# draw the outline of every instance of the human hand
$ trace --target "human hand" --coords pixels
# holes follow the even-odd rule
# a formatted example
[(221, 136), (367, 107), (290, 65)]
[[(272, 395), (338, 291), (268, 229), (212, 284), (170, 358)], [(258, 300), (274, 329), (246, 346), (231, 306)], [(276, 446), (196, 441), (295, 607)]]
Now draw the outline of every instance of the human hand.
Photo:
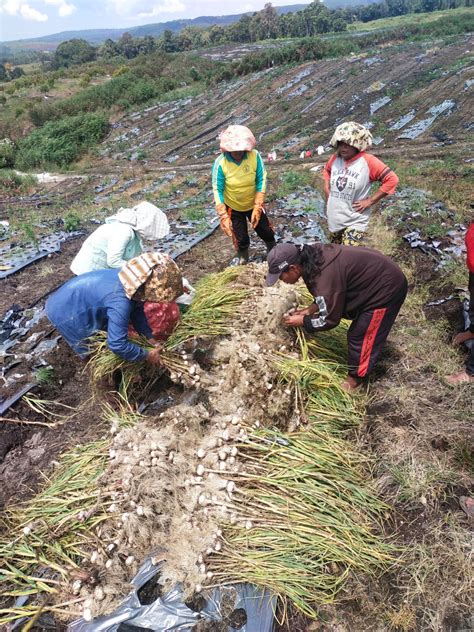
[(303, 326), (303, 323), (305, 314), (299, 313), (294, 313), (288, 315), (284, 317), (283, 321), (285, 325), (295, 327), (299, 327)]
[(373, 203), (370, 197), (365, 199), (359, 200), (353, 203), (353, 208), (358, 212), (362, 212), (371, 207)]
[(258, 206), (254, 206), (251, 217), (250, 223), (253, 229), (255, 229), (260, 221), (261, 216), (263, 210), (261, 206), (257, 205)]
[(453, 339), (453, 345), (459, 345), (470, 339), (474, 339), (474, 332), (470, 332), (469, 330), (467, 331), (458, 333)]
[(223, 203), (216, 206), (216, 211), (219, 217), (221, 230), (228, 236), (232, 238), (232, 225), (230, 215), (228, 211), (227, 206)]
[(149, 351), (146, 360), (149, 363), (153, 365), (161, 365), (161, 359), (160, 355), (161, 351), (161, 345), (158, 345)]
[(221, 229), (228, 237), (232, 238), (233, 233), (231, 219), (228, 215), (224, 217), (221, 217), (220, 221), (220, 225)]

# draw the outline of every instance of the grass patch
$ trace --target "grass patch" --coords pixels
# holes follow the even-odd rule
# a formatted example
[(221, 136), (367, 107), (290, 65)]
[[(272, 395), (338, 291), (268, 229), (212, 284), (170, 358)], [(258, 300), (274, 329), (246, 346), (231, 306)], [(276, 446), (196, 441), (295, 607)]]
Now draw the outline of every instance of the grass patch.
[(207, 215), (206, 209), (201, 206), (187, 206), (181, 213), (184, 220), (191, 221), (200, 222), (206, 219)]
[(286, 196), (302, 187), (310, 184), (312, 180), (311, 175), (306, 171), (289, 170), (280, 176), (280, 183), (274, 195), (278, 198)]
[(20, 168), (29, 169), (41, 165), (53, 165), (61, 167), (65, 167), (77, 159), (92, 146), (104, 138), (109, 128), (108, 120), (104, 114), (83, 114), (78, 116), (64, 117), (58, 121), (50, 121), (41, 128), (33, 131), (30, 135), (20, 142), (17, 157), (17, 164)]
[(4, 191), (5, 193), (10, 195), (15, 192), (28, 192), (37, 182), (36, 178), (32, 175), (26, 174), (20, 174), (13, 170), (0, 169), (0, 191)]
[(471, 15), (473, 12), (465, 7), (457, 7), (459, 8), (441, 11), (437, 11), (421, 13), (413, 13), (374, 20), (366, 22), (355, 22), (348, 26), (348, 32), (369, 31), (417, 25), (427, 25), (434, 22), (448, 18), (452, 18), (457, 17), (461, 18), (466, 15)]
[(36, 381), (41, 385), (45, 385), (52, 384), (55, 380), (55, 376), (54, 367), (45, 366), (43, 367), (39, 367), (35, 372)]

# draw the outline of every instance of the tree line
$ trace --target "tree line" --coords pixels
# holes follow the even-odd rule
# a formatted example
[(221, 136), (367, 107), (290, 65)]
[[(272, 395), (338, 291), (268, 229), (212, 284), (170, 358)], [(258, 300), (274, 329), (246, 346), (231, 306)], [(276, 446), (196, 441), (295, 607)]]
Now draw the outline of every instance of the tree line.
[(168, 53), (179, 52), (228, 43), (249, 43), (271, 39), (311, 37), (325, 33), (345, 31), (350, 24), (359, 21), (364, 22), (411, 13), (428, 12), (472, 6), (473, 0), (386, 0), (382, 2), (354, 7), (331, 10), (317, 0), (312, 2), (300, 11), (279, 15), (276, 9), (269, 3), (260, 11), (242, 16), (237, 22), (227, 26), (214, 25), (206, 28), (189, 26), (176, 33), (166, 29), (160, 37), (147, 36), (135, 38), (127, 31), (116, 42), (108, 38), (100, 47), (95, 47), (82, 39), (74, 39), (63, 42), (58, 46), (50, 63), (51, 69), (59, 69), (100, 59), (109, 60), (120, 58), (128, 59), (161, 51)]

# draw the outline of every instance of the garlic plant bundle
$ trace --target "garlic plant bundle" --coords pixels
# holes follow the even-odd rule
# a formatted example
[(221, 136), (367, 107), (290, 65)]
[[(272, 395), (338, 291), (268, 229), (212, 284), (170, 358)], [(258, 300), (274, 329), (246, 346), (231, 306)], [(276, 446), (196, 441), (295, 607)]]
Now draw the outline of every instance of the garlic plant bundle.
[[(350, 572), (365, 572), (387, 563), (390, 551), (371, 531), (378, 513), (385, 509), (365, 481), (364, 461), (341, 437), (341, 431), (359, 421), (362, 410), (338, 386), (344, 371), (334, 360), (343, 356), (346, 327), (311, 341), (281, 326), (281, 318), (298, 298), (297, 289), (290, 286), (264, 288), (264, 266), (248, 265), (244, 273), (234, 268), (208, 278), (162, 354), (171, 376), (185, 384), (184, 399), (150, 418), (139, 415), (124, 405), (120, 413), (105, 407), (112, 431), (101, 441), (68, 454), (48, 488), (28, 505), (10, 511), (10, 532), (17, 535), (0, 543), (0, 552), (12, 570), (8, 578), (20, 595), (24, 590), (51, 593), (56, 614), (69, 618), (80, 606), (86, 620), (112, 611), (123, 599), (140, 564), (153, 552), (153, 561), (160, 564), (160, 580), (165, 590), (180, 582), (187, 596), (214, 586), (239, 581), (250, 581), (294, 602), (299, 609), (314, 617), (313, 605), (333, 599)], [(181, 347), (191, 338), (215, 336), (204, 372), (190, 353)], [(117, 369), (106, 352), (96, 355), (91, 371)], [(34, 580), (38, 553), (42, 565), (56, 570), (57, 577)], [(17, 616), (13, 610), (0, 615), (0, 624)], [(188, 390), (196, 394), (192, 399), (186, 397)]]

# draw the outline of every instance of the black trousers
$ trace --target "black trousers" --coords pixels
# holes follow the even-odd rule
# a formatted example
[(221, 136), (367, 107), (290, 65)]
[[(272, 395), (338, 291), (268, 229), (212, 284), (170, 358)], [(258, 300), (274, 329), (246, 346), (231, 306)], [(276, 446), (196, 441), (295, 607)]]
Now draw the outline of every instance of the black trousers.
[[(239, 250), (247, 250), (250, 244), (247, 221), (250, 222), (252, 210), (244, 212), (231, 210), (231, 219), (233, 231), (236, 239), (237, 245)], [(265, 211), (263, 211), (259, 222), (255, 229), (258, 236), (265, 242), (273, 242), (276, 238)]]
[(406, 282), (385, 307), (363, 312), (353, 321), (348, 331), (348, 372), (351, 376), (361, 378), (369, 374), (372, 370), (380, 354), (383, 345), (387, 338), (406, 296), (407, 286)]
[[(469, 310), (468, 312), (471, 326), (470, 327), (471, 332), (474, 324), (474, 273), (470, 272), (469, 275), (469, 289), (470, 297)], [(469, 375), (474, 376), (474, 345), (472, 345), (469, 351), (469, 354), (466, 365), (466, 371)]]

